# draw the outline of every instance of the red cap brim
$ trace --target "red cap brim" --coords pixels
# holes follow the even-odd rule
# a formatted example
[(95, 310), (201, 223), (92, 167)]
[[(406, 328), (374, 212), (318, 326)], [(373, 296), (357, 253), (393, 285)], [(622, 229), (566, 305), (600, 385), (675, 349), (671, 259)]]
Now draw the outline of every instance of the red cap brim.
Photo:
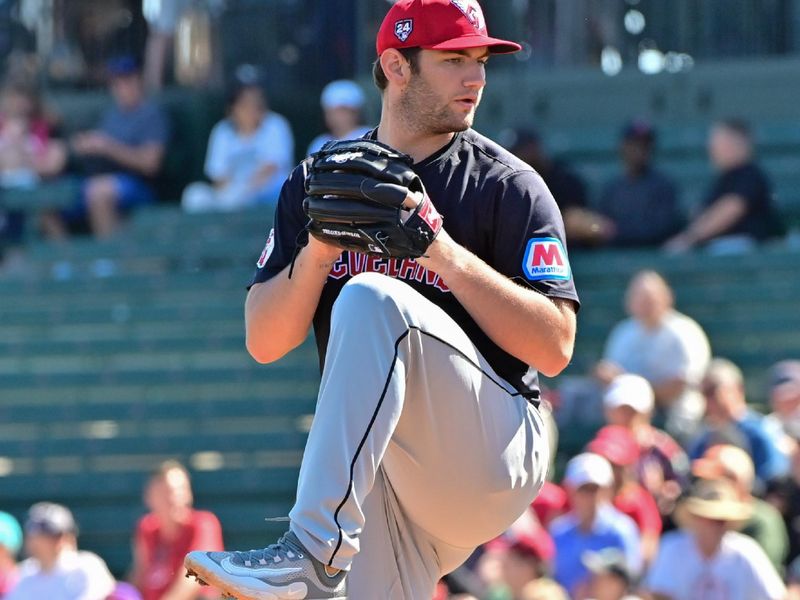
[(508, 54), (517, 52), (522, 49), (521, 45), (511, 41), (480, 35), (473, 35), (471, 36), (463, 36), (442, 42), (429, 46), (421, 46), (425, 49), (434, 50), (460, 50), (473, 48), (487, 46), (491, 54)]

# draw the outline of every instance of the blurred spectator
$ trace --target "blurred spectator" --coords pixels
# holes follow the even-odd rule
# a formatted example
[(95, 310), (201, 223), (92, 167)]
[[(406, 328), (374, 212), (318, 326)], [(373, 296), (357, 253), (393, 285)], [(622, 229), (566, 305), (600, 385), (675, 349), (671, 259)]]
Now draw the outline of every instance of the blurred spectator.
[(500, 567), (503, 584), (503, 588), (495, 590), (486, 597), (491, 600), (520, 600), (522, 592), (526, 585), (532, 581), (546, 577), (550, 570), (548, 565), (554, 555), (555, 549), (552, 540), (547, 532), (543, 529), (533, 533), (521, 533), (506, 541), (504, 548), (500, 552)]
[(81, 168), (88, 176), (84, 183), (80, 199), (75, 207), (59, 215), (51, 214), (43, 222), (44, 232), (51, 238), (64, 238), (72, 227), (80, 227), (87, 219), (92, 232), (99, 238), (109, 237), (118, 229), (122, 215), (139, 206), (156, 202), (156, 196), (151, 184), (161, 169), (169, 133), (167, 116), (157, 104), (146, 97), (138, 64), (133, 57), (123, 56), (108, 61), (109, 88), (114, 102), (104, 113), (96, 129), (77, 134), (70, 140), (70, 147)]
[(711, 363), (701, 385), (701, 389), (706, 399), (705, 429), (690, 446), (689, 456), (693, 459), (700, 458), (710, 446), (736, 438), (734, 445), (739, 445), (752, 457), (759, 489), (764, 491), (764, 485), (769, 481), (785, 474), (788, 469), (788, 463), (764, 422), (763, 416), (749, 408), (746, 402), (744, 380), (741, 370), (729, 360), (716, 357)]
[(176, 0), (152, 2), (143, 0), (143, 14), (148, 22), (148, 31), (145, 52), (144, 79), (147, 89), (155, 91), (159, 90), (164, 82), (166, 69), (173, 46), (175, 31), (182, 13), (193, 4), (191, 0)]
[(365, 102), (365, 96), (361, 87), (353, 81), (347, 80), (336, 80), (326, 85), (321, 94), (321, 104), (327, 131), (314, 138), (308, 147), (307, 154), (309, 155), (321, 149), (324, 144), (333, 140), (354, 139), (362, 137), (372, 129), (363, 124), (363, 110)]
[(631, 431), (623, 426), (615, 425), (607, 425), (600, 430), (587, 446), (587, 451), (597, 454), (605, 458), (611, 464), (614, 478), (612, 489), (612, 502), (615, 508), (632, 519), (636, 524), (640, 534), (642, 559), (645, 565), (650, 564), (657, 551), (662, 528), (661, 516), (653, 496), (636, 481), (635, 467), (639, 459), (639, 446)]
[(272, 205), (276, 203), (282, 185), (288, 175), (294, 161), (294, 140), (290, 126), (285, 117), (269, 109), (260, 78), (251, 66), (246, 65), (238, 69), (237, 79), (228, 94), (228, 116), (214, 126), (210, 136), (205, 166), (205, 171), (213, 185), (199, 182), (190, 184), (183, 193), (182, 206), (187, 212), (232, 211), (263, 204)]
[(546, 528), (553, 520), (567, 511), (569, 503), (568, 496), (565, 490), (560, 486), (551, 481), (547, 480), (543, 485), (531, 506), (541, 524)]
[(115, 582), (104, 561), (94, 553), (78, 550), (77, 539), (78, 530), (71, 512), (64, 506), (47, 502), (40, 502), (31, 507), (24, 527), (25, 535), (25, 545), (29, 558), (20, 564), (20, 581), (3, 600), (105, 600), (114, 590)]
[(18, 570), (16, 559), (22, 545), (22, 532), (19, 524), (13, 516), (5, 512), (0, 511), (0, 599), (4, 598), (7, 593), (16, 585), (18, 578)]
[(142, 600), (142, 597), (139, 591), (131, 584), (124, 582), (117, 582), (112, 594), (105, 600)]
[(635, 523), (611, 505), (611, 490), (613, 483), (613, 473), (609, 462), (599, 455), (587, 452), (573, 457), (567, 464), (563, 484), (570, 495), (571, 511), (551, 522), (550, 531), (557, 549), (555, 561), (554, 579), (572, 594), (588, 579), (589, 572), (580, 557), (588, 550), (599, 550), (610, 547), (619, 549), (624, 553), (629, 571), (638, 576), (641, 569), (640, 539)]
[(565, 163), (552, 157), (546, 150), (538, 133), (531, 130), (519, 128), (509, 132), (508, 139), (503, 141), (509, 150), (532, 167), (542, 177), (562, 212), (567, 238), (571, 246), (593, 246), (603, 244), (614, 234), (613, 223), (608, 219), (588, 209), (586, 187), (584, 181)]
[(35, 186), (40, 177), (49, 177), (59, 174), (64, 168), (66, 161), (66, 149), (62, 142), (51, 138), (51, 128), (44, 116), (38, 90), (34, 84), (20, 81), (11, 81), (4, 86), (0, 103), (0, 185), (5, 188), (29, 188)]
[[(4, 86), (0, 100), (0, 187), (7, 189), (34, 189), (41, 179), (58, 175), (65, 167), (67, 154), (65, 145), (51, 136), (51, 127), (44, 115), (39, 92), (34, 84), (24, 81), (10, 81)], [(4, 211), (0, 207), (0, 244), (18, 245), (22, 241), (24, 222), (24, 213), (15, 211)]]
[(753, 463), (748, 454), (738, 447), (723, 444), (709, 448), (702, 457), (692, 462), (692, 474), (696, 477), (706, 479), (725, 479), (732, 484), (740, 501), (750, 506), (751, 514), (741, 531), (757, 541), (778, 571), (782, 568), (788, 552), (788, 534), (781, 515), (775, 507), (752, 494), (755, 476)]
[(565, 589), (553, 580), (546, 578), (542, 578), (530, 582), (524, 587), (520, 596), (520, 600), (569, 600), (569, 597)]
[(653, 386), (657, 408), (666, 415), (665, 429), (683, 443), (694, 433), (703, 414), (704, 401), (697, 389), (710, 360), (710, 348), (708, 340), (701, 327), (691, 318), (675, 310), (673, 292), (662, 276), (655, 272), (645, 270), (634, 275), (629, 284), (625, 298), (625, 305), (629, 318), (617, 324), (612, 330), (606, 343), (603, 358), (595, 367), (594, 374), (605, 386), (623, 372), (641, 375)]
[[(791, 459), (791, 468), (789, 474), (785, 477), (769, 483), (765, 499), (778, 509), (783, 518), (789, 538), (789, 550), (786, 562), (790, 564), (800, 557), (800, 446), (795, 446)], [(800, 576), (800, 561), (795, 566), (799, 568), (796, 572)]]
[(749, 518), (751, 511), (750, 506), (740, 501), (730, 483), (724, 480), (698, 480), (685, 500), (679, 505), (677, 515), (683, 530), (666, 533), (662, 540), (659, 553), (646, 578), (644, 586), (656, 600), (692, 600), (701, 598), (705, 600), (783, 600), (786, 593), (784, 585), (761, 547), (752, 539), (735, 530)]
[(629, 571), (623, 554), (615, 548), (607, 548), (596, 552), (588, 551), (582, 557), (582, 561), (591, 574), (589, 579), (583, 587), (575, 596), (575, 600), (640, 600), (639, 597), (631, 594), (635, 582)]
[(479, 576), (488, 587), (488, 591), (480, 595), (488, 600), (520, 600), (523, 589), (529, 582), (547, 577), (551, 571), (552, 560), (555, 554), (554, 540), (538, 520), (533, 512), (526, 511), (506, 532), (483, 547), (485, 551), (478, 562), (477, 571)]
[(152, 474), (144, 493), (145, 502), (150, 512), (139, 521), (135, 534), (133, 580), (145, 600), (194, 600), (201, 597), (217, 597), (207, 588), (203, 589), (195, 582), (185, 577), (183, 559), (188, 552), (201, 548), (223, 551), (221, 526), (218, 520), (212, 513), (193, 509), (193, 496), (188, 471), (177, 461), (166, 461)]
[(764, 418), (768, 428), (777, 439), (781, 450), (787, 456), (791, 455), (797, 439), (800, 439), (800, 360), (786, 360), (776, 364), (771, 368), (769, 378), (769, 401), (773, 412)]
[(613, 235), (606, 241), (615, 246), (658, 246), (680, 230), (683, 224), (675, 186), (671, 180), (653, 166), (653, 155), (656, 139), (656, 131), (647, 121), (635, 120), (627, 124), (622, 131), (620, 146), (620, 156), (623, 163), (624, 173), (611, 181), (605, 186), (597, 206), (598, 211), (613, 223)]
[(786, 600), (800, 600), (800, 559), (796, 559), (787, 566), (786, 575), (785, 577), (787, 586), (787, 593)]
[(680, 252), (705, 244), (712, 251), (723, 253), (744, 251), (754, 247), (756, 243), (781, 233), (781, 226), (773, 205), (773, 194), (768, 177), (755, 161), (752, 135), (748, 124), (738, 119), (728, 119), (717, 122), (711, 129), (708, 146), (710, 157), (719, 174), (704, 202), (703, 211), (695, 217), (685, 230), (668, 241), (665, 247), (668, 251)]
[(662, 517), (668, 517), (674, 508), (675, 502), (688, 482), (689, 470), (689, 459), (678, 443), (665, 432), (651, 425), (650, 420), (654, 405), (654, 393), (649, 383), (641, 375), (623, 374), (614, 378), (607, 388), (603, 399), (607, 424), (625, 427), (632, 433), (639, 446), (639, 458), (636, 467), (638, 481), (654, 498)]

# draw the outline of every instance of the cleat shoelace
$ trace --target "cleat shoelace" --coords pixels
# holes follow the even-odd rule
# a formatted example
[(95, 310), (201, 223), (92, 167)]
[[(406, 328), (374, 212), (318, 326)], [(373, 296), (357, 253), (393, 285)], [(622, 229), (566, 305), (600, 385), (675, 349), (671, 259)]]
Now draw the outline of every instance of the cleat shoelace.
[(283, 536), (277, 542), (262, 549), (245, 551), (237, 551), (233, 552), (235, 562), (240, 562), (246, 566), (257, 565), (261, 565), (280, 562), (284, 556), (291, 558), (297, 557), (303, 558), (302, 550), (294, 545)]

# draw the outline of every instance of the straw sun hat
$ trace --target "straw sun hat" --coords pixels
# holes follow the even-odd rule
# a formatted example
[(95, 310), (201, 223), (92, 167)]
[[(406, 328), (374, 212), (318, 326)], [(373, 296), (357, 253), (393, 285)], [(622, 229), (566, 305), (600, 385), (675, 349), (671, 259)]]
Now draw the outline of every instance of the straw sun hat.
[(687, 496), (676, 508), (675, 517), (676, 521), (683, 527), (690, 525), (690, 516), (696, 516), (714, 520), (727, 521), (731, 528), (738, 529), (742, 527), (751, 516), (751, 507), (746, 503), (740, 501), (732, 484), (724, 480), (707, 480), (699, 479), (690, 489)]

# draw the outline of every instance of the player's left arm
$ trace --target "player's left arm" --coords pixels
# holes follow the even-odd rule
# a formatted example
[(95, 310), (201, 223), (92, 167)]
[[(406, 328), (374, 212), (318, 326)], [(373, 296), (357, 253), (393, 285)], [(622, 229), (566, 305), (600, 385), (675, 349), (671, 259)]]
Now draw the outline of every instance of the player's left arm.
[(573, 300), (547, 297), (530, 288), (517, 284), (494, 269), (474, 254), (456, 242), (443, 230), (428, 250), (428, 257), (416, 259), (423, 266), (437, 273), (485, 333), (504, 350), (547, 376), (555, 376), (567, 366), (572, 357), (576, 327), (575, 305)]
[(429, 258), (417, 259), (439, 275), (485, 333), (503, 350), (548, 376), (555, 376), (567, 366), (573, 353), (578, 303), (566, 250), (564, 226), (557, 204), (541, 178), (534, 171), (520, 171), (500, 180), (489, 190), (481, 205), (480, 233), (485, 242), (478, 255), (455, 241), (443, 230), (428, 251)]

